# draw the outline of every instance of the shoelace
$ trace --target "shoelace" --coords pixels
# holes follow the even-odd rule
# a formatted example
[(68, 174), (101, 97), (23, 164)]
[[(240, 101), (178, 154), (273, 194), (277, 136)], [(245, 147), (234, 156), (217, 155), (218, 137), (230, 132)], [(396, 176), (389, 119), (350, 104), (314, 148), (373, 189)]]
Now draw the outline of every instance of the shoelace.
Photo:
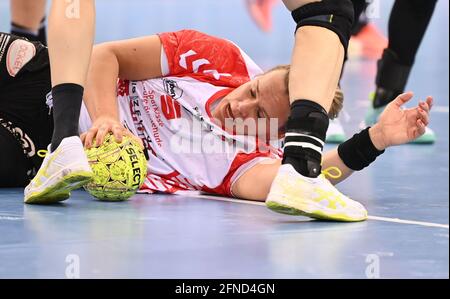
[[(331, 179), (338, 179), (342, 177), (343, 175), (342, 171), (337, 167), (333, 167), (335, 166), (327, 168), (326, 169), (322, 171), (322, 173), (326, 178)], [(335, 172), (334, 174), (332, 173)]]
[(42, 158), (45, 158), (48, 153), (48, 150), (39, 150), (37, 153), (38, 156)]

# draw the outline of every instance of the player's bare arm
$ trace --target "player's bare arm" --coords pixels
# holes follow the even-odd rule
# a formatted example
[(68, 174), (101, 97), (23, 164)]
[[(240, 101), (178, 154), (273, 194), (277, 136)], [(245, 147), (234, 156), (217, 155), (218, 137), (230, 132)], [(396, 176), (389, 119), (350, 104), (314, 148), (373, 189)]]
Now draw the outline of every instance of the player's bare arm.
[(93, 124), (90, 130), (82, 136), (86, 147), (91, 147), (95, 138), (97, 144), (101, 144), (105, 136), (108, 132), (112, 132), (119, 141), (122, 139), (123, 134), (130, 134), (119, 121), (119, 114), (117, 104), (116, 92), (117, 86), (117, 79), (136, 80), (142, 80), (160, 77), (162, 76), (160, 59), (161, 55), (161, 41), (157, 35), (121, 41), (110, 42), (95, 46), (93, 51), (91, 63), (89, 70), (84, 100), (92, 120)]
[[(414, 97), (412, 93), (405, 93), (396, 98), (392, 103), (387, 106), (380, 118), (379, 122), (368, 130), (371, 141), (378, 151), (383, 151), (390, 147), (407, 143), (419, 137), (425, 133), (426, 126), (429, 124), (429, 114), (433, 105), (433, 98), (429, 97), (424, 101), (420, 101), (416, 107), (408, 109), (401, 108)], [(281, 160), (274, 160), (270, 161), (266, 161), (255, 166), (245, 173), (233, 186), (233, 194), (237, 197), (250, 200), (255, 200), (264, 201), (267, 197), (272, 183), (281, 165)], [(333, 149), (325, 154), (323, 160), (323, 169), (328, 171), (327, 178), (335, 185), (350, 177), (355, 171), (345, 164), (339, 154), (337, 149)], [(258, 188), (253, 188), (253, 186), (261, 186)]]

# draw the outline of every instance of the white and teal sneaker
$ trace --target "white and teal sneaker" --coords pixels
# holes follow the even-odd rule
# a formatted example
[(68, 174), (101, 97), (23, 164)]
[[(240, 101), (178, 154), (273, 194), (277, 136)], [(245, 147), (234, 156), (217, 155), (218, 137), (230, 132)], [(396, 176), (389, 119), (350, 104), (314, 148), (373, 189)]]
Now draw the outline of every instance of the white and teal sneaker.
[(409, 143), (412, 144), (434, 144), (436, 141), (436, 135), (434, 131), (428, 127), (427, 126), (425, 132), (423, 135), (411, 142)]
[(334, 187), (324, 174), (321, 175), (317, 178), (312, 178), (304, 177), (295, 170), (291, 164), (286, 164), (281, 166), (273, 183), (266, 201), (266, 206), (273, 211), (284, 214), (305, 216), (318, 219), (346, 222), (354, 222), (363, 221), (368, 218), (368, 214), (364, 206), (344, 195)]
[(59, 202), (65, 200), (70, 197), (70, 192), (83, 186), (92, 179), (93, 173), (90, 167), (81, 141), (78, 136), (65, 138), (54, 152), (50, 154), (50, 145), (47, 154), (36, 176), (24, 190), (24, 202), (30, 204), (49, 204)]
[(342, 143), (346, 140), (346, 136), (341, 123), (338, 119), (332, 119), (334, 120), (330, 120), (330, 124), (327, 133), (325, 142), (331, 144), (338, 144)]

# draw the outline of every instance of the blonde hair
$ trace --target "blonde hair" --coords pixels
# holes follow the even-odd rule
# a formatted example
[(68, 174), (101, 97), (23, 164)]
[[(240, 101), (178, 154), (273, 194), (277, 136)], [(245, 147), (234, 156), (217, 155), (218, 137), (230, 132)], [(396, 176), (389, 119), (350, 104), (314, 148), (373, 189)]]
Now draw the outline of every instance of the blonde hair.
[[(343, 107), (344, 100), (344, 96), (342, 90), (338, 87), (336, 90), (334, 98), (329, 112), (328, 113), (329, 119), (333, 119), (337, 118)], [(285, 79), (284, 81), (288, 96), (289, 96), (289, 83), (290, 69), (291, 69), (290, 65), (279, 65), (265, 72), (265, 74), (275, 71), (286, 71)]]

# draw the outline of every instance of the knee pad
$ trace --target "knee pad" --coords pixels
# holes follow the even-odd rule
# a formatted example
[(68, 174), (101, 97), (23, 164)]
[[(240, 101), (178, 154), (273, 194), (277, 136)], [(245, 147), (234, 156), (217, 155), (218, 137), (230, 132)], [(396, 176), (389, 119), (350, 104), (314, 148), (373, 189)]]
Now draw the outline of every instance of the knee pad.
[(349, 40), (351, 35), (351, 32), (354, 21), (354, 7), (351, 0), (323, 0), (320, 2), (316, 2), (304, 5), (292, 11), (292, 16), (297, 25), (296, 30), (303, 26), (315, 26), (327, 28), (337, 34), (346, 52), (347, 52)]

